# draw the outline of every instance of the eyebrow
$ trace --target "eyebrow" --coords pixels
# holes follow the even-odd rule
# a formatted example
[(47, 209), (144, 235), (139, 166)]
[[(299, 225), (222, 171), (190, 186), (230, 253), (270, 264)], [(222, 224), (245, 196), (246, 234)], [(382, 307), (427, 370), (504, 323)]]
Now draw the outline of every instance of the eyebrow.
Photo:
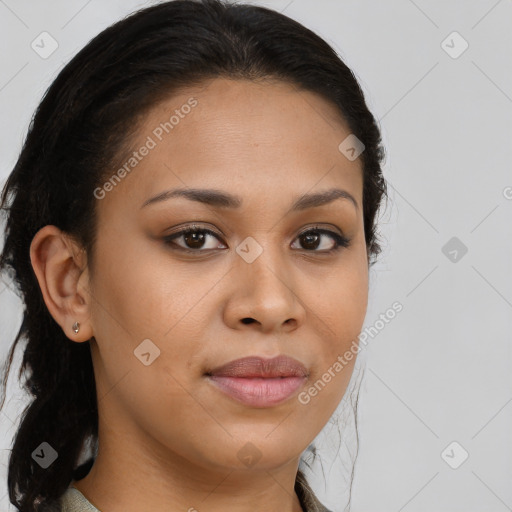
[[(241, 198), (219, 190), (211, 189), (182, 188), (164, 191), (149, 199), (144, 202), (141, 208), (147, 207), (146, 206), (178, 197), (182, 197), (192, 201), (203, 203), (213, 207), (222, 208), (229, 208), (236, 209), (241, 207), (243, 202)], [(349, 200), (355, 207), (359, 211), (359, 206), (356, 200), (348, 191), (337, 188), (333, 188), (322, 192), (307, 194), (301, 196), (293, 202), (290, 211), (300, 211), (315, 207), (319, 207), (327, 204), (339, 199)]]

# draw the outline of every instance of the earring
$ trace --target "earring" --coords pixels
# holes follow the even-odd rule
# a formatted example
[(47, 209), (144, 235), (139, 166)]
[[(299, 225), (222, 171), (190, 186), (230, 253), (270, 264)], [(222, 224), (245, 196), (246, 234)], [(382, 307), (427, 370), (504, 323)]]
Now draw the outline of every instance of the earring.
[(76, 335), (78, 333), (80, 329), (80, 325), (79, 322), (75, 322), (72, 327), (72, 328)]

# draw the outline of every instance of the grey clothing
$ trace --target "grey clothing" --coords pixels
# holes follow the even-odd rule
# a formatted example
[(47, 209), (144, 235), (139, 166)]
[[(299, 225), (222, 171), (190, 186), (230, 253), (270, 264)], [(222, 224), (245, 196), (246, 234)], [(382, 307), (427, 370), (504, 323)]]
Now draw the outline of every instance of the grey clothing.
[[(83, 494), (71, 484), (60, 498), (60, 502), (61, 512), (102, 512), (93, 506)], [(295, 487), (296, 492), (304, 512), (332, 512), (323, 506), (314, 494), (300, 471), (297, 476)]]

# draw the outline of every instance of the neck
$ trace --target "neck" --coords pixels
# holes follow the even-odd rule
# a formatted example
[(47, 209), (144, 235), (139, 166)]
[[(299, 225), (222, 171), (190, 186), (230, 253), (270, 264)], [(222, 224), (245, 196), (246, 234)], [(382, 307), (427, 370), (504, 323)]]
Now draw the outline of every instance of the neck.
[(100, 431), (99, 451), (95, 463), (86, 477), (73, 484), (100, 512), (139, 512), (143, 510), (193, 512), (204, 510), (211, 512), (224, 512), (231, 509), (240, 512), (303, 512), (294, 488), (298, 465), (298, 458), (277, 468), (265, 469), (246, 468), (242, 469), (210, 468), (194, 464), (174, 453), (160, 449), (151, 454), (143, 444), (130, 442), (117, 434), (116, 442), (102, 443)]

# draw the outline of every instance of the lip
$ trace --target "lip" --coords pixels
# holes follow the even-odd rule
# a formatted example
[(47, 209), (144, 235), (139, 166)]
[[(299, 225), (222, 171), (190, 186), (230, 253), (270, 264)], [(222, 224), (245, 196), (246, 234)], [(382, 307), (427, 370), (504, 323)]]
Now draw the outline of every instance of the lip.
[(295, 359), (284, 355), (281, 355), (270, 359), (257, 356), (252, 356), (234, 360), (210, 371), (205, 374), (208, 379), (218, 389), (232, 398), (247, 405), (255, 407), (268, 407), (277, 405), (289, 399), (303, 385), (307, 378), (308, 372), (304, 365)]

